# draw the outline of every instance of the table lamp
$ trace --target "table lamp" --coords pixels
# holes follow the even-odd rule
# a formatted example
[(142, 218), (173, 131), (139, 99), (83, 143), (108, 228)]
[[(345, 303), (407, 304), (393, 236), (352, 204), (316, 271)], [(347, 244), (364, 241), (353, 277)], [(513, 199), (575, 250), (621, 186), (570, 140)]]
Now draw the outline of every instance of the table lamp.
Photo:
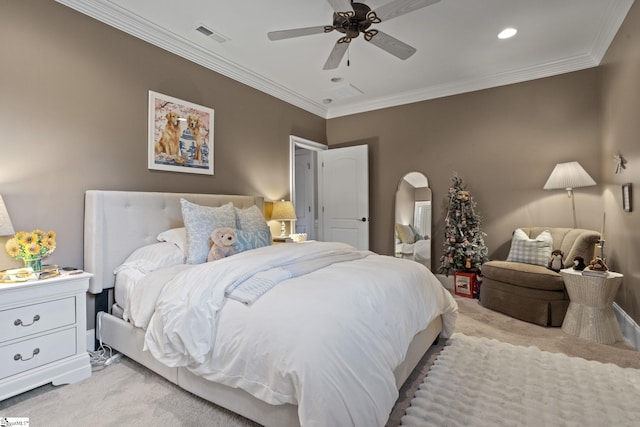
[(285, 233), (285, 221), (292, 221), (297, 219), (294, 207), (291, 201), (273, 201), (273, 207), (271, 216), (271, 220), (281, 221), (281, 232), (280, 237), (287, 237)]
[(0, 194), (0, 236), (14, 235), (15, 231), (10, 218), (4, 202), (2, 197)]
[(561, 163), (556, 165), (543, 188), (546, 190), (557, 189), (565, 189), (572, 202), (573, 216), (573, 227), (577, 228), (575, 204), (573, 193), (574, 188), (590, 186), (596, 185), (596, 183), (577, 161)]

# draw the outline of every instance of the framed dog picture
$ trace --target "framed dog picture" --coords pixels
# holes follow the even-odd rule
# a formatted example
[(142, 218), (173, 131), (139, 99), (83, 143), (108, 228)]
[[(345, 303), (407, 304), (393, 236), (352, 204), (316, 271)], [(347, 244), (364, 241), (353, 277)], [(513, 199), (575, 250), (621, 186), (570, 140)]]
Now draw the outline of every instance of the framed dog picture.
[(214, 109), (195, 104), (149, 90), (148, 155), (148, 168), (157, 170), (214, 175)]

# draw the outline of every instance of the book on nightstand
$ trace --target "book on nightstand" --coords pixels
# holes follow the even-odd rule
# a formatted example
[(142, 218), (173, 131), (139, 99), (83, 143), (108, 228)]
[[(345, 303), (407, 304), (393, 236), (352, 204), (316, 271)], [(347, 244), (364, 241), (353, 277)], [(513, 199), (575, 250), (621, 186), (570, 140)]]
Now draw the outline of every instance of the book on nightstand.
[(606, 271), (601, 271), (586, 269), (585, 268), (582, 272), (583, 277), (584, 276), (603, 277), (607, 277), (608, 272), (605, 270)]
[(47, 265), (42, 265), (42, 269), (38, 274), (38, 279), (42, 280), (60, 275), (59, 269), (58, 265), (50, 264), (45, 264)]
[(8, 269), (0, 271), (0, 283), (10, 283), (25, 282), (31, 280), (36, 280), (37, 276), (31, 267), (26, 268), (22, 268)]
[(285, 237), (280, 236), (276, 236), (272, 238), (273, 243), (290, 243), (294, 241), (288, 236), (283, 236)]

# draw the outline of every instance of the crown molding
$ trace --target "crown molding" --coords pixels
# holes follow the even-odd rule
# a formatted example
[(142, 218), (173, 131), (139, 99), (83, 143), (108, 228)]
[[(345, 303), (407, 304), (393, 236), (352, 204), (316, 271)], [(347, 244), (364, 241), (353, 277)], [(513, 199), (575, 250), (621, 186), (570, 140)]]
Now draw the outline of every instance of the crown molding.
[(538, 79), (581, 70), (594, 67), (598, 65), (591, 54), (586, 54), (568, 59), (512, 71), (465, 80), (461, 80), (454, 83), (428, 87), (421, 90), (407, 92), (377, 99), (358, 104), (352, 103), (344, 107), (333, 107), (328, 110), (327, 118), (333, 118), (423, 101), (502, 86)]
[(307, 111), (327, 119), (334, 118), (464, 93), (517, 83), (585, 69), (598, 66), (632, 5), (634, 0), (621, 0), (612, 4), (594, 41), (591, 50), (581, 55), (541, 65), (458, 81), (451, 84), (445, 84), (379, 98), (362, 102), (351, 102), (342, 106), (328, 106), (312, 100), (250, 70), (204, 49), (176, 34), (157, 27), (142, 17), (133, 15), (108, 0), (56, 0), (57, 2), (142, 40), (239, 82)]
[(56, 0), (57, 2), (135, 37), (239, 82), (326, 119), (327, 109), (323, 104), (311, 100), (280, 85), (275, 82), (249, 70), (220, 56), (206, 50), (176, 34), (157, 27), (148, 21), (138, 16), (133, 15), (114, 4), (104, 0), (83, 1), (79, 0)]

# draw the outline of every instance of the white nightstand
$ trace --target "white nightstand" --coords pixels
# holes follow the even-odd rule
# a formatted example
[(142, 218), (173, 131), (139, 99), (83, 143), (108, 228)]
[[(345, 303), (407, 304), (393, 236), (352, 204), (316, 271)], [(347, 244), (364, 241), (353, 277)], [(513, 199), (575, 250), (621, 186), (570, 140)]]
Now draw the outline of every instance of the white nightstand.
[(562, 325), (562, 329), (565, 333), (603, 344), (610, 344), (624, 339), (614, 313), (612, 304), (624, 275), (609, 271), (602, 277), (584, 275), (579, 271), (572, 269), (564, 269), (559, 272), (563, 277), (570, 300), (569, 306)]
[(50, 382), (54, 385), (73, 383), (91, 376), (91, 366), (87, 351), (86, 326), (86, 294), (91, 274), (80, 274), (59, 276), (49, 279), (10, 284), (4, 283), (0, 284), (0, 401)]

